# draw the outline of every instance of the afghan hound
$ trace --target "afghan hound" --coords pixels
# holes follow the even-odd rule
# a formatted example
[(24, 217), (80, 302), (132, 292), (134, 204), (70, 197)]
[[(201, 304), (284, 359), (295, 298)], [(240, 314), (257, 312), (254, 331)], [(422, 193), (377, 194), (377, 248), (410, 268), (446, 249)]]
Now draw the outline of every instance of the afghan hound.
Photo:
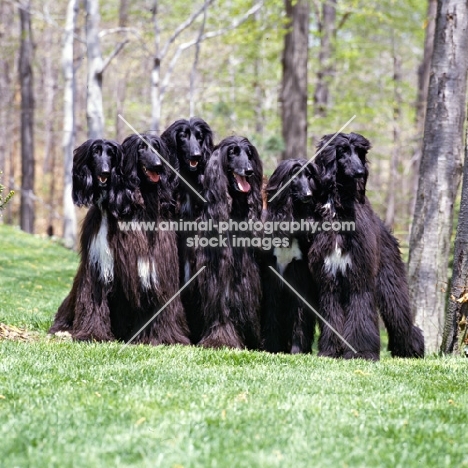
[(308, 255), (310, 269), (315, 281), (319, 286), (320, 311), (339, 334), (322, 325), (319, 343), (319, 355), (331, 357), (379, 359), (380, 349), (380, 340), (377, 310), (379, 310), (387, 329), (389, 337), (389, 349), (392, 356), (409, 357), (422, 357), (424, 353), (424, 341), (421, 330), (413, 325), (409, 301), (409, 295), (405, 269), (400, 253), (398, 243), (374, 212), (365, 192), (368, 175), (367, 153), (371, 146), (369, 141), (361, 135), (353, 133), (348, 134), (340, 133), (328, 144), (333, 135), (325, 135), (317, 146), (320, 152), (315, 160), (317, 191), (316, 214), (323, 226), (332, 227), (332, 230), (321, 230), (315, 234)]
[(197, 285), (200, 292), (200, 305), (202, 329), (199, 345), (209, 347), (226, 347), (257, 349), (260, 344), (260, 324), (261, 282), (255, 248), (250, 247), (255, 239), (262, 241), (254, 232), (247, 231), (249, 223), (260, 221), (262, 208), (261, 188), (262, 184), (262, 164), (257, 151), (247, 138), (232, 136), (221, 141), (214, 150), (207, 164), (203, 184), (203, 195), (207, 202), (202, 212), (201, 221), (207, 223), (207, 230), (199, 230), (198, 235), (199, 247), (196, 251), (196, 267), (198, 272), (204, 267), (197, 278)]
[(115, 201), (115, 210), (118, 218), (124, 220), (112, 238), (112, 248), (115, 253), (115, 274), (114, 287), (109, 299), (112, 329), (116, 338), (137, 343), (158, 344), (190, 344), (188, 327), (180, 298), (177, 294), (179, 287), (178, 255), (176, 231), (162, 229), (161, 223), (171, 221), (174, 213), (173, 189), (169, 182), (170, 170), (161, 159), (168, 160), (170, 156), (165, 145), (158, 136), (146, 134), (143, 141), (138, 135), (131, 135), (122, 143), (123, 159), (117, 168), (115, 182), (117, 194), (126, 194)]
[[(193, 190), (201, 194), (204, 172), (207, 161), (213, 150), (213, 134), (209, 125), (202, 118), (193, 117), (188, 120), (182, 119), (175, 121), (162, 133), (161, 137), (168, 148), (170, 156), (175, 158), (180, 174), (184, 180), (176, 178), (176, 213), (179, 218), (185, 221), (194, 221), (200, 216), (204, 202)], [(187, 239), (191, 233), (180, 231), (178, 237), (178, 241), (180, 281), (182, 287), (188, 282), (195, 272), (195, 254), (194, 249), (187, 246)], [(197, 316), (197, 305), (199, 301), (199, 293), (191, 283), (187, 288), (182, 291), (181, 297), (188, 319), (193, 341), (199, 341), (201, 330)]]
[[(314, 186), (310, 171), (311, 167), (305, 159), (290, 159), (280, 163), (268, 181), (266, 192), (268, 201), (264, 225), (265, 237), (269, 237), (276, 245), (267, 250), (262, 263), (262, 287), (263, 291), (262, 312), (262, 328), (263, 348), (268, 352), (310, 353), (315, 331), (315, 313), (268, 267), (271, 267), (309, 303), (317, 307), (317, 292), (309, 270), (307, 257), (310, 244), (308, 225), (312, 218), (312, 207)], [(282, 224), (286, 229), (281, 229)]]
[(106, 341), (114, 339), (111, 329), (107, 297), (112, 288), (114, 273), (114, 258), (109, 243), (109, 223), (114, 219), (108, 204), (116, 167), (122, 156), (121, 146), (114, 141), (98, 139), (90, 139), (75, 149), (72, 173), (72, 195), (74, 203), (78, 206), (91, 206), (83, 222), (80, 238), (80, 263), (70, 293), (60, 305), (49, 333), (70, 332), (75, 339), (83, 340), (92, 339), (100, 341)]

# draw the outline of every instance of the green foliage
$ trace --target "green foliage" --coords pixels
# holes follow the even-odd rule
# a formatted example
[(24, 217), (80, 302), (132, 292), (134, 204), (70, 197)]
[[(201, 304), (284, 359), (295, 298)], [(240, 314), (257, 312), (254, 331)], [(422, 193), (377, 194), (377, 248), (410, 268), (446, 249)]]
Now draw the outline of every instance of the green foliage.
[[(9, 191), (9, 193), (4, 197), (3, 195), (4, 187), (0, 182), (0, 212), (1, 212), (9, 201), (13, 196), (14, 195), (14, 191), (13, 190)], [(2, 173), (0, 170), (0, 175), (1, 177)]]

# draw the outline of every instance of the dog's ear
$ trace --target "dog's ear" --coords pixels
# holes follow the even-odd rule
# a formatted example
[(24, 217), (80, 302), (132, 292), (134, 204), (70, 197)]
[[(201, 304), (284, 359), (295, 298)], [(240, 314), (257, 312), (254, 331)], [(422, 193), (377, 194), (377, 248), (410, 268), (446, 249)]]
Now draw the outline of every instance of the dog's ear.
[(332, 134), (323, 136), (317, 147), (318, 154), (314, 161), (314, 167), (316, 171), (319, 184), (322, 191), (327, 191), (333, 189), (336, 183), (337, 165), (336, 149), (338, 145), (336, 139), (330, 142), (330, 140), (335, 136)]
[(227, 174), (226, 176), (228, 159), (227, 154), (228, 146), (220, 144), (211, 155), (207, 163), (203, 179), (203, 195), (206, 201), (205, 206), (205, 212), (210, 219), (220, 221), (229, 219), (232, 203), (232, 197), (229, 195), (228, 184)]
[[(282, 189), (285, 183), (289, 181), (293, 174), (290, 174), (291, 170), (291, 161), (284, 161), (280, 163), (271, 176), (267, 184), (266, 190), (267, 196), (267, 219), (270, 221), (274, 221), (291, 220), (293, 215), (293, 205), (291, 196), (290, 185), (288, 186), (278, 193), (278, 191)], [(270, 201), (273, 196), (274, 198)]]
[(246, 139), (249, 146), (250, 156), (250, 161), (252, 165), (254, 173), (249, 179), (249, 183), (251, 187), (248, 197), (249, 211), (249, 219), (260, 219), (262, 210), (263, 203), (261, 194), (263, 178), (263, 166), (258, 152), (255, 146), (253, 145)]
[[(180, 164), (176, 152), (171, 151), (165, 140), (161, 137), (159, 138), (153, 138), (153, 145), (163, 159), (162, 158), (162, 163), (164, 167), (165, 179), (166, 180), (165, 184), (171, 193), (176, 190), (178, 186), (181, 182), (178, 177), (180, 170)], [(166, 163), (169, 163), (171, 167)]]
[(365, 203), (366, 186), (369, 173), (368, 166), (369, 162), (367, 158), (367, 152), (371, 149), (371, 145), (370, 141), (363, 136), (359, 134), (355, 133), (350, 133), (350, 141), (354, 146), (363, 164), (365, 169), (365, 173), (363, 178), (357, 181), (356, 185), (357, 195), (357, 199), (359, 203)]
[[(176, 155), (171, 155), (163, 139), (155, 135), (147, 138), (152, 146), (157, 152), (163, 165), (163, 171), (160, 175), (161, 177), (161, 181), (158, 185), (157, 189), (158, 195), (158, 201), (160, 208), (159, 212), (164, 219), (175, 214), (175, 203), (174, 192), (180, 182), (177, 176), (179, 172), (179, 162)], [(172, 168), (168, 166), (168, 162), (172, 167)]]
[(202, 121), (204, 125), (202, 125), (203, 142), (202, 145), (202, 159), (206, 162), (210, 156), (213, 150), (214, 145), (213, 142), (213, 134), (211, 129), (206, 122)]
[(360, 134), (354, 133), (350, 133), (349, 138), (350, 142), (354, 145), (356, 149), (359, 154), (363, 153), (363, 158), (371, 148), (372, 146), (370, 141)]
[(135, 205), (137, 192), (140, 182), (137, 172), (138, 148), (141, 141), (139, 135), (131, 135), (125, 139), (121, 146), (119, 144), (116, 150), (116, 163), (111, 172), (111, 185), (109, 193), (109, 209), (113, 216), (117, 218), (121, 218), (130, 215)]
[(92, 147), (95, 141), (96, 140), (90, 139), (74, 150), (73, 166), (72, 173), (72, 194), (73, 202), (79, 207), (84, 206), (88, 207), (93, 203), (94, 195), (94, 183), (91, 165)]
[(181, 119), (174, 122), (161, 134), (161, 137), (170, 152), (174, 154), (177, 158), (177, 133), (180, 126), (184, 124), (185, 120)]

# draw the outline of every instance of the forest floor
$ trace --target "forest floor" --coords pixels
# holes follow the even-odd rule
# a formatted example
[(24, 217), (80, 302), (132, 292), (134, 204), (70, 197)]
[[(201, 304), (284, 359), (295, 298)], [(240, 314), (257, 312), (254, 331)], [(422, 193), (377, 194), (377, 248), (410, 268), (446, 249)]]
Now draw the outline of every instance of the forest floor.
[(126, 346), (120, 343), (77, 343), (61, 338), (49, 338), (46, 333), (56, 309), (67, 293), (77, 266), (77, 255), (51, 240), (25, 234), (0, 224), (0, 466), (5, 467), (101, 467), (105, 466), (172, 467), (438, 467), (468, 466), (468, 411), (467, 390), (468, 360), (458, 357), (428, 357), (423, 360), (393, 359), (384, 351), (380, 362), (330, 360), (310, 355), (292, 356), (233, 350), (212, 350), (178, 346), (168, 347)]

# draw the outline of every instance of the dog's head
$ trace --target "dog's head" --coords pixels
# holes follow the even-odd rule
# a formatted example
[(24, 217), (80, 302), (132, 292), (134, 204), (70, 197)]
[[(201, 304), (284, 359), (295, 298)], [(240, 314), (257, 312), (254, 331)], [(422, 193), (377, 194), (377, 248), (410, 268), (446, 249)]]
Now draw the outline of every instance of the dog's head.
[(262, 178), (263, 173), (261, 159), (256, 149), (246, 137), (232, 136), (223, 140), (215, 147), (206, 167), (204, 182), (205, 194), (209, 203), (220, 206), (228, 203), (230, 208), (233, 198), (245, 200), (257, 218), (262, 206), (261, 192)]
[(144, 134), (140, 135), (129, 135), (122, 144), (122, 156), (118, 162), (112, 185), (113, 187), (111, 204), (116, 216), (121, 217), (131, 213), (135, 205), (141, 203), (139, 193), (155, 193), (164, 198), (170, 198), (171, 187), (168, 181), (170, 170), (164, 162), (168, 160), (168, 151), (161, 138), (153, 134)]
[[(313, 190), (315, 183), (312, 177), (313, 167), (304, 159), (288, 159), (281, 162), (275, 170), (269, 180), (266, 189), (269, 201), (274, 195), (275, 197), (270, 203), (275, 204), (279, 206), (286, 203), (288, 199), (293, 203), (311, 203), (313, 198)], [(280, 189), (281, 191), (276, 197), (275, 195)], [(283, 188), (285, 184), (289, 184), (284, 189)]]
[(206, 162), (213, 149), (213, 135), (211, 129), (207, 123), (200, 118), (194, 117), (189, 120), (181, 119), (176, 121), (167, 128), (161, 136), (171, 153), (176, 154), (181, 169), (185, 171), (203, 173)]
[[(269, 221), (291, 221), (299, 219), (305, 219), (312, 216), (315, 183), (312, 176), (313, 170), (313, 166), (304, 159), (290, 159), (281, 161), (271, 176), (266, 186), (267, 206), (266, 219)], [(280, 232), (283, 236), (289, 234)]]
[(72, 175), (73, 183), (72, 195), (74, 203), (79, 206), (89, 206), (92, 204), (96, 204), (101, 200), (105, 199), (111, 187), (111, 180), (119, 159), (121, 159), (122, 153), (121, 146), (115, 141), (100, 139), (90, 139), (74, 150), (74, 154)]
[(359, 134), (353, 133), (348, 134), (340, 133), (334, 139), (332, 135), (325, 135), (319, 143), (318, 148), (319, 153), (314, 162), (314, 164), (317, 169), (318, 177), (322, 190), (326, 191), (337, 190), (339, 192), (345, 190), (349, 193), (353, 192), (359, 202), (363, 203), (365, 199), (365, 191), (368, 175), (368, 168), (367, 153), (371, 147), (370, 143), (366, 138)]

